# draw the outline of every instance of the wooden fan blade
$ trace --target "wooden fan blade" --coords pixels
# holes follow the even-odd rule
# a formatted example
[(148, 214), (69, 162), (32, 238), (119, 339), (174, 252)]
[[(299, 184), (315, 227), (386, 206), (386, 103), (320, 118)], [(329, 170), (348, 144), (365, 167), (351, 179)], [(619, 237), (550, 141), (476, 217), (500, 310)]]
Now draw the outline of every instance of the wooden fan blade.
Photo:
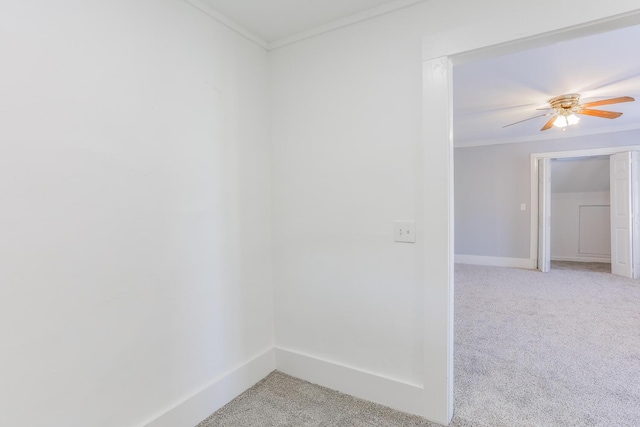
[(584, 109), (580, 109), (582, 110), (576, 111), (576, 114), (580, 114), (598, 117), (610, 119), (614, 119), (621, 116), (624, 113), (598, 110)]
[(539, 130), (544, 131), (550, 129), (553, 125), (558, 117), (559, 116), (555, 116), (553, 117)]
[(620, 97), (614, 98), (598, 101), (591, 102), (579, 105), (582, 106), (580, 107), (586, 108), (599, 106), (620, 103), (636, 101), (633, 97), (625, 96), (624, 97)]
[(543, 114), (532, 117), (519, 121), (503, 126), (503, 128), (504, 128), (517, 124), (530, 120), (541, 117), (549, 116), (549, 115), (553, 113), (545, 113), (547, 114)]

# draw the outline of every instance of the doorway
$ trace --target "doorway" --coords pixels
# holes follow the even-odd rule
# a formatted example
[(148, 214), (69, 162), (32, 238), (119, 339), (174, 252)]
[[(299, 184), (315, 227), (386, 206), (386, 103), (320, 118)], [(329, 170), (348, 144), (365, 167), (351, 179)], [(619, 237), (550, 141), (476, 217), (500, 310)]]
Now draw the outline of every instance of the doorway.
[(610, 192), (610, 157), (604, 156), (551, 159), (551, 253), (552, 269), (555, 262), (584, 263), (599, 263), (599, 270), (610, 270), (611, 256)]
[[(587, 187), (569, 180), (556, 186), (557, 194), (570, 188), (595, 190), (591, 194), (577, 193), (570, 196), (558, 196), (556, 201), (561, 204), (559, 221), (567, 226), (555, 247), (558, 261), (580, 261), (611, 262), (613, 274), (634, 278), (640, 276), (640, 222), (638, 218), (638, 161), (637, 146), (624, 147), (611, 147), (589, 150), (531, 154), (532, 209), (531, 230), (532, 253), (537, 254), (537, 266), (539, 271), (546, 272), (550, 270), (554, 251), (552, 247), (552, 218), (553, 204), (552, 164), (564, 165), (557, 170), (567, 169), (568, 161), (590, 161), (586, 169), (591, 169), (592, 180)], [(609, 191), (601, 191), (606, 189), (606, 174), (602, 176), (605, 162), (609, 162)], [(607, 207), (609, 212), (610, 232), (601, 229), (607, 221)], [(602, 175), (593, 182), (593, 171)], [(608, 242), (610, 250), (606, 250)]]
[[(453, 267), (454, 263), (453, 228), (453, 136), (452, 113), (452, 64), (497, 55), (607, 31), (640, 23), (640, 10), (623, 16), (614, 17), (594, 22), (579, 22), (575, 27), (565, 27), (550, 33), (528, 32), (520, 26), (515, 33), (490, 34), (489, 38), (471, 40), (460, 43), (448, 43), (447, 33), (442, 37), (424, 36), (423, 41), (423, 138), (422, 163), (424, 167), (420, 191), (424, 201), (422, 216), (424, 221), (423, 232), (430, 242), (425, 251), (423, 267), (429, 280), (424, 283), (425, 295), (424, 342), (430, 344), (424, 348), (425, 413), (432, 414), (431, 418), (447, 425), (453, 416)], [(537, 248), (537, 237), (531, 243), (535, 255)]]

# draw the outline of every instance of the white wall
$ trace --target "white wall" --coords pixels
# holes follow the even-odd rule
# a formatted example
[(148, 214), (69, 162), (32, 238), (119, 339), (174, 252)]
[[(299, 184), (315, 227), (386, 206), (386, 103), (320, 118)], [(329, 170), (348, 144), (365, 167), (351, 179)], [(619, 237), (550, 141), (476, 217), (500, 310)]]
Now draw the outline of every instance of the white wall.
[[(535, 3), (433, 0), (282, 48), (269, 55), (177, 0), (131, 2), (62, 0), (1, 4), (2, 87), (1, 162), (3, 260), (0, 317), (2, 344), (0, 425), (138, 425), (203, 389), (223, 382), (233, 394), (239, 393), (234, 369), (272, 346), (271, 297), (275, 294), (279, 366), (324, 368), (325, 380), (338, 384), (334, 373), (344, 374), (356, 394), (365, 388), (396, 408), (399, 397), (409, 409), (446, 423), (443, 409), (431, 413), (428, 402), (412, 392), (420, 388), (439, 397), (446, 393), (423, 368), (448, 375), (446, 361), (424, 358), (432, 349), (447, 353), (441, 334), (424, 327), (426, 314), (444, 303), (438, 290), (449, 286), (423, 270), (425, 254), (446, 250), (422, 232), (422, 217), (447, 228), (446, 208), (438, 197), (426, 216), (422, 177), (444, 160), (422, 151), (422, 36), (440, 44), (441, 52), (499, 43), (637, 9), (636, 0), (618, 0), (587, 6), (575, 0), (565, 3), (572, 13), (549, 15), (550, 0)], [(414, 245), (392, 243), (392, 220), (418, 218), (418, 242)], [(268, 150), (265, 79), (270, 70), (272, 153)], [(275, 293), (270, 288), (270, 200), (273, 205)], [(426, 140), (427, 151), (441, 142)], [(190, 425), (160, 421), (153, 425)], [(247, 369), (251, 379), (261, 370)]]
[(608, 155), (601, 156), (560, 158), (551, 160), (551, 194), (564, 193), (579, 193), (608, 192), (610, 188), (610, 159)]
[[(422, 385), (422, 276), (420, 270), (425, 241), (420, 239), (416, 244), (393, 243), (393, 220), (415, 220), (419, 202), (421, 94), (421, 31), (404, 11), (327, 34), (272, 52), (272, 135), (274, 147), (274, 274), (276, 321), (276, 345), (280, 348), (410, 385)], [(297, 372), (311, 373), (311, 367)]]
[(610, 208), (609, 191), (605, 192), (563, 193), (552, 193), (551, 198), (551, 259), (561, 261), (610, 262), (611, 248), (610, 215)]
[(215, 389), (216, 382), (273, 346), (270, 250), (270, 173), (267, 114), (267, 53), (180, 0), (47, 1), (1, 2), (0, 7), (0, 95), (0, 426), (136, 426), (155, 418), (201, 389), (209, 390), (211, 400), (174, 425), (194, 425), (227, 397), (232, 397), (276, 365), (265, 363), (262, 370), (230, 385), (227, 391)]
[[(614, 146), (636, 145), (640, 139), (640, 131), (629, 131), (602, 135), (594, 135), (556, 140), (460, 148), (455, 148), (455, 254), (512, 258), (529, 258), (531, 225), (530, 205), (530, 154), (585, 149)], [(521, 211), (519, 207), (522, 203), (526, 203), (527, 211)]]
[[(434, 44), (426, 51), (445, 53), (461, 46), (474, 48), (527, 36), (634, 9), (630, 1), (613, 2), (601, 7), (571, 2), (572, 14), (550, 15), (544, 10), (555, 3), (487, 2), (433, 0), (272, 51), (272, 135), (274, 147), (274, 274), (277, 347), (303, 356), (296, 371), (313, 376), (313, 359), (411, 385), (424, 385), (425, 391), (440, 398), (446, 393), (424, 366), (445, 376), (447, 358), (424, 360), (428, 350), (446, 348), (445, 334), (425, 327), (425, 314), (449, 302), (441, 298), (446, 292), (432, 292), (448, 286), (439, 273), (423, 272), (426, 253), (448, 250), (440, 241), (435, 245), (421, 230), (423, 217), (447, 230), (447, 204), (439, 197), (429, 203), (430, 192), (422, 197), (424, 171), (437, 167), (440, 185), (447, 186), (446, 168), (439, 168), (445, 158), (422, 153), (445, 141), (422, 139), (422, 36)], [(393, 243), (392, 221), (398, 219), (418, 219), (418, 242), (414, 245)], [(528, 235), (525, 242), (489, 243), (491, 253), (528, 257)], [(412, 410), (446, 423), (446, 409), (432, 412), (424, 401)], [(495, 236), (489, 232), (477, 231), (459, 246), (474, 252), (478, 238)], [(510, 231), (528, 227), (528, 219), (507, 214)], [(527, 202), (530, 198), (527, 186), (520, 192), (516, 183), (507, 197)], [(325, 374), (324, 384), (335, 388), (337, 381)], [(510, 166), (515, 172), (528, 170), (528, 162), (525, 170), (518, 165)], [(490, 207), (485, 219), (496, 210)], [(423, 202), (431, 212), (423, 212)]]

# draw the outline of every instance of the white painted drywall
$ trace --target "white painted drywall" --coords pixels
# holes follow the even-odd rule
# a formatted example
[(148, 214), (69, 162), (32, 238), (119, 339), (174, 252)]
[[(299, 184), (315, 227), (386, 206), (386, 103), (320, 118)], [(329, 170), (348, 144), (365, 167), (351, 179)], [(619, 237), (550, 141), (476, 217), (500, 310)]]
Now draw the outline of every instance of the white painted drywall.
[(274, 266), (276, 346), (406, 383), (422, 385), (423, 276), (421, 269), (425, 240), (419, 237), (415, 244), (394, 243), (393, 220), (416, 220), (420, 202), (421, 146), (421, 91), (420, 30), (402, 11), (317, 37), (272, 52), (272, 142), (274, 146)]
[[(427, 254), (447, 252), (448, 217), (447, 191), (422, 192), (426, 168), (432, 183), (449, 186), (446, 158), (447, 147), (439, 128), (435, 140), (427, 129), (422, 130), (422, 36), (431, 43), (423, 48), (433, 57), (462, 48), (473, 49), (624, 12), (638, 7), (627, 0), (588, 8), (575, 1), (576, 13), (550, 16), (545, 9), (554, 5), (552, 1), (534, 3), (488, 1), (484, 2), (434, 0), (272, 51), (272, 142), (274, 146), (274, 266), (276, 345), (312, 357), (407, 383), (424, 384), (426, 394), (437, 394), (439, 399), (447, 392), (424, 367), (446, 376), (447, 357), (424, 361), (425, 356), (447, 348), (446, 333), (424, 325), (425, 313), (439, 313), (437, 321), (446, 326), (446, 309), (449, 266), (444, 263), (435, 271), (422, 272)], [(509, 229), (524, 229), (525, 243), (504, 242), (490, 248), (498, 255), (528, 256), (528, 211), (521, 218), (504, 215)], [(399, 219), (417, 219), (418, 237), (415, 245), (393, 243), (392, 222)], [(473, 251), (476, 239), (495, 229), (474, 218), (483, 231), (470, 236), (469, 249)], [(520, 192), (517, 187), (508, 197), (518, 200), (516, 207), (530, 199), (528, 186)], [(522, 171), (528, 182), (529, 158), (524, 154), (522, 164), (510, 166), (516, 174)], [(439, 407), (437, 412), (422, 413), (445, 424), (446, 408)], [(421, 220), (444, 230), (433, 241)]]
[(0, 3), (0, 94), (0, 426), (135, 426), (151, 420), (273, 346), (270, 242), (270, 148), (268, 143), (267, 52), (183, 2), (178, 0), (130, 1), (36, 1)]
[(551, 161), (551, 171), (552, 175), (551, 186), (551, 194), (564, 193), (580, 193), (603, 192), (609, 191), (610, 184), (609, 171), (609, 155), (603, 156), (553, 159)]
[[(629, 131), (602, 135), (593, 135), (559, 140), (495, 145), (455, 149), (455, 254), (516, 258), (529, 258), (530, 242), (530, 153), (565, 151), (613, 146), (635, 145), (640, 139), (640, 131)], [(521, 211), (519, 207), (523, 202), (527, 205), (527, 211)]]
[[(554, 2), (543, 0), (536, 3), (434, 0), (286, 47), (270, 54), (274, 189), (271, 193), (266, 105), (267, 54), (178, 0), (100, 2), (63, 0), (2, 3), (2, 140), (2, 338), (2, 422), (11, 425), (137, 425), (195, 393), (244, 363), (272, 344), (268, 205), (273, 201), (274, 256), (277, 341), (313, 359), (333, 361), (382, 380), (370, 384), (404, 383), (440, 396), (447, 392), (421, 371), (428, 365), (442, 377), (449, 375), (445, 360), (426, 360), (425, 354), (446, 353), (445, 331), (424, 327), (426, 313), (445, 313), (448, 264), (435, 273), (424, 271), (425, 255), (449, 250), (424, 232), (424, 220), (448, 230), (447, 191), (423, 194), (425, 169), (432, 171), (433, 183), (450, 184), (441, 154), (448, 149), (422, 129), (422, 35), (431, 42), (424, 52), (445, 54), (500, 43), (637, 9), (637, 0), (613, 0), (604, 4), (565, 3), (572, 14), (547, 14)], [(417, 219), (417, 245), (392, 243), (392, 220)]]
[(610, 203), (608, 191), (604, 192), (564, 193), (551, 193), (551, 260), (572, 261), (594, 261), (605, 262), (610, 260), (611, 239), (609, 207)]

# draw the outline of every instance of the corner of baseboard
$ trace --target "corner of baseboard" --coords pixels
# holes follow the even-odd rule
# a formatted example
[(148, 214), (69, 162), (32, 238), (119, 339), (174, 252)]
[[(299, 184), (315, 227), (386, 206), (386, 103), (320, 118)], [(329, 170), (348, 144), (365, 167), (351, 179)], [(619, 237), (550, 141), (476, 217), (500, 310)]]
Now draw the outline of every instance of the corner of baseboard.
[(410, 413), (424, 417), (424, 387), (412, 384), (339, 364), (310, 355), (303, 354), (292, 350), (276, 347), (276, 369), (288, 375), (366, 400), (384, 405), (405, 412)]
[(246, 362), (215, 379), (202, 389), (183, 400), (142, 426), (146, 427), (193, 427), (223, 406), (264, 378), (276, 368), (275, 355), (275, 348), (270, 348)]

